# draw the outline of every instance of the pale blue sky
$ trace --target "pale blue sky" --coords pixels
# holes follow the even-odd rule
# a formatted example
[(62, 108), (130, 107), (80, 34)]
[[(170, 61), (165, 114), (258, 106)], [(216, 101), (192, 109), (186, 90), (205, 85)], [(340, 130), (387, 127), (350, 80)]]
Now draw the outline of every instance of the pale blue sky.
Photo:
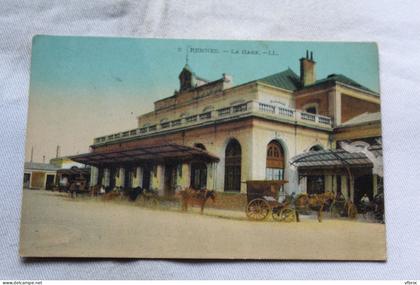
[[(26, 159), (30, 158), (30, 148), (34, 146), (34, 161), (41, 161), (44, 154), (48, 160), (54, 156), (56, 145), (60, 144), (63, 155), (86, 152), (94, 137), (136, 127), (136, 116), (152, 110), (154, 101), (172, 95), (174, 90), (179, 87), (178, 75), (185, 63), (186, 47), (214, 49), (219, 53), (189, 53), (189, 64), (195, 73), (204, 78), (211, 80), (219, 79), (223, 72), (233, 76), (234, 86), (250, 81), (290, 68), (299, 74), (299, 58), (305, 55), (307, 49), (313, 51), (316, 68), (317, 79), (321, 79), (332, 73), (340, 73), (379, 93), (378, 58), (376, 45), (372, 43), (292, 42), (242, 41), (186, 40), (170, 40), (123, 38), (36, 36), (33, 40), (29, 116), (26, 152)], [(242, 50), (257, 50), (261, 55), (243, 55)], [(277, 55), (263, 55), (269, 51), (273, 52)], [(234, 54), (230, 50), (237, 50), (239, 54)]]

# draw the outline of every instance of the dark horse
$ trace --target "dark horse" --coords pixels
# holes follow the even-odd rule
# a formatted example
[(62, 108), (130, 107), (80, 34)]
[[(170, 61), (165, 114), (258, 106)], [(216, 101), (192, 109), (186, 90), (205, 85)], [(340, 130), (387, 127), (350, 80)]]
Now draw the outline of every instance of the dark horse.
[[(299, 211), (306, 210), (312, 210), (317, 211), (317, 215), (319, 223), (320, 222), (322, 222), (322, 214), (325, 206), (329, 204), (334, 200), (335, 196), (334, 192), (328, 191), (320, 194), (307, 195), (309, 194), (301, 194), (296, 198), (295, 203), (295, 207), (297, 211), (297, 214)], [(297, 221), (299, 221), (299, 215), (298, 213), (297, 216)]]
[(188, 205), (192, 205), (197, 204), (200, 206), (201, 210), (201, 214), (203, 214), (205, 204), (209, 198), (214, 202), (216, 198), (216, 194), (215, 191), (205, 189), (197, 190), (190, 187), (181, 191), (179, 191), (178, 195), (180, 196), (181, 200), (181, 210), (183, 211), (187, 211), (188, 209)]

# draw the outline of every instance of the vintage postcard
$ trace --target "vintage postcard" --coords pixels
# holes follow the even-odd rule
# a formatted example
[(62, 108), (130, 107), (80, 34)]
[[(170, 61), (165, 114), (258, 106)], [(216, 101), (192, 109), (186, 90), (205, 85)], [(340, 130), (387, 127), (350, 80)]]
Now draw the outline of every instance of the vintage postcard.
[(386, 259), (380, 96), (377, 46), (373, 43), (182, 40), (82, 37), (36, 36), (33, 41), (25, 165), (23, 173), (23, 198), (20, 243), (20, 255), (24, 257), (81, 257), (324, 260), (363, 260), (380, 261)]

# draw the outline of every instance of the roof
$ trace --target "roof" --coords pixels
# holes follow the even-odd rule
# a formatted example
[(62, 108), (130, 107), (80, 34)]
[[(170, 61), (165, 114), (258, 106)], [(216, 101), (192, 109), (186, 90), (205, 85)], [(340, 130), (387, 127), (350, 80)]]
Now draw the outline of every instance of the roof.
[(257, 80), (257, 82), (262, 82), (273, 86), (292, 91), (296, 91), (300, 86), (300, 81), (299, 77), (294, 71), (289, 68), (288, 69), (278, 73), (262, 78)]
[[(292, 158), (290, 163), (300, 168), (314, 168), (321, 169), (325, 168), (356, 167), (369, 167), (374, 166), (372, 162), (364, 153), (360, 152), (351, 153), (341, 149), (336, 150), (332, 150), (310, 151), (296, 156)], [(382, 156), (382, 146), (376, 145), (368, 148), (375, 156), (375, 157)]]
[(24, 167), (26, 169), (40, 170), (49, 171), (56, 171), (58, 168), (55, 166), (51, 164), (43, 163), (29, 162), (25, 162)]
[(322, 84), (328, 82), (338, 82), (357, 88), (373, 93), (377, 94), (377, 92), (373, 91), (350, 78), (344, 75), (340, 74), (330, 74), (325, 78), (318, 80), (313, 83), (306, 86), (302, 87), (300, 80), (300, 77), (291, 69), (289, 68), (281, 72), (276, 73), (266, 77), (256, 80), (258, 82), (262, 82), (273, 86), (292, 91), (308, 88)]
[(173, 143), (163, 143), (159, 144), (153, 144), (143, 145), (111, 151), (95, 151), (88, 153), (73, 156), (69, 157), (74, 161), (89, 165), (96, 166), (104, 164), (122, 163), (155, 162), (161, 160), (175, 159), (178, 160), (186, 160), (196, 158), (202, 159), (208, 161), (219, 161), (219, 158), (211, 154), (204, 150), (198, 148), (181, 145)]
[(373, 93), (378, 94), (377, 92), (373, 91), (350, 78), (344, 75), (340, 74), (331, 74), (324, 78), (316, 81), (312, 84), (307, 85), (302, 88), (303, 89), (312, 87), (318, 85), (328, 82), (339, 82), (353, 87), (367, 91)]
[(365, 124), (380, 121), (381, 119), (381, 114), (380, 112), (370, 113), (366, 112), (366, 113), (361, 114), (341, 124), (340, 126), (352, 126)]

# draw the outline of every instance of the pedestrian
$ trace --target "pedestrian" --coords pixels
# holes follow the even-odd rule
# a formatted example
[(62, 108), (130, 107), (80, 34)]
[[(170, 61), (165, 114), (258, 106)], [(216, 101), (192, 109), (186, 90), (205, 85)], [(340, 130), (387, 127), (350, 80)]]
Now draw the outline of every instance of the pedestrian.
[(100, 195), (104, 195), (106, 193), (104, 185), (101, 185), (100, 188)]
[(370, 203), (370, 200), (366, 193), (362, 196), (362, 197), (360, 201), (362, 203), (360, 204), (367, 205)]

